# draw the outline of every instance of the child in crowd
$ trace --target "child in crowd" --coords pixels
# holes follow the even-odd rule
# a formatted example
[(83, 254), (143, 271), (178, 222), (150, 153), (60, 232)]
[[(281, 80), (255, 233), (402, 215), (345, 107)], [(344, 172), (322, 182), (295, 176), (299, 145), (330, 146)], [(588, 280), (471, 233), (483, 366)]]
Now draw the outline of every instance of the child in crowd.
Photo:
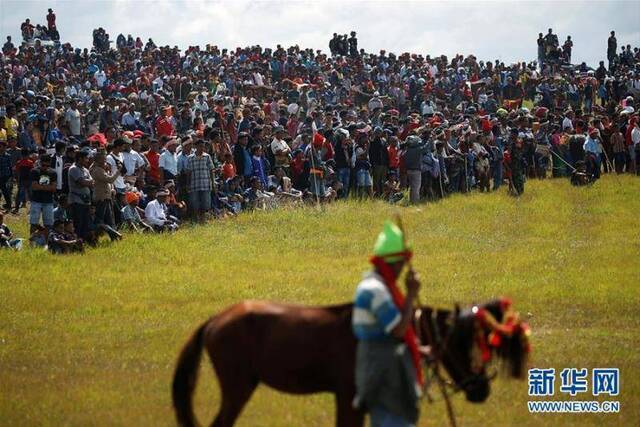
[(22, 247), (23, 239), (15, 238), (12, 232), (6, 224), (4, 224), (4, 212), (0, 211), (0, 248), (10, 248), (16, 250), (20, 250)]
[(233, 157), (231, 153), (224, 153), (224, 162), (222, 166), (222, 174), (225, 181), (232, 178), (236, 177), (236, 171), (235, 166), (233, 162)]

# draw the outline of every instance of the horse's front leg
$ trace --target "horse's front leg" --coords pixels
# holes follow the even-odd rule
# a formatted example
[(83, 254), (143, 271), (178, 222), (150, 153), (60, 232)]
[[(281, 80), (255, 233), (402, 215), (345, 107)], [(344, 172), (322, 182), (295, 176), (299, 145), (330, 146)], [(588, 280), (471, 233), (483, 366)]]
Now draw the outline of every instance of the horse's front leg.
[(353, 397), (353, 393), (335, 393), (336, 403), (336, 427), (364, 427), (364, 411), (354, 409), (352, 403)]

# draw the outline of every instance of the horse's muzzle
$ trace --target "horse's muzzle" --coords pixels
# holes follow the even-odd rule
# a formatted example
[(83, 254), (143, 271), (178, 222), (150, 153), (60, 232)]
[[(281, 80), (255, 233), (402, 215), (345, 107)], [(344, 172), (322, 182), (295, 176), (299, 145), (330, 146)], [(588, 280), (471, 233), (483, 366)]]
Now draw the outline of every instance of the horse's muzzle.
[(467, 384), (464, 388), (465, 395), (467, 400), (474, 403), (481, 403), (485, 401), (488, 397), (490, 393), (490, 381), (485, 377), (481, 378), (475, 379)]

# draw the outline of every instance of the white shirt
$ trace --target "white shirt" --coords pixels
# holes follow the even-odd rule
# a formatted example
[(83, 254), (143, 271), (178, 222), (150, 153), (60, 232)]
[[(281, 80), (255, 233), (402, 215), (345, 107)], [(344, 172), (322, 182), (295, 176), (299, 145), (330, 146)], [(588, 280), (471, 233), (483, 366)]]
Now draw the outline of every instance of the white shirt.
[(70, 130), (73, 136), (77, 136), (81, 134), (81, 116), (80, 112), (76, 109), (74, 110), (70, 108), (66, 111), (65, 115), (65, 119), (69, 124)]
[(209, 107), (206, 101), (203, 100), (202, 102), (198, 101), (196, 101), (194, 106), (194, 110), (198, 110), (204, 112), (202, 113), (207, 113), (205, 112), (209, 111)]
[[(106, 162), (110, 165), (112, 174), (117, 170), (116, 158), (119, 162), (123, 162), (123, 158), (122, 153), (115, 155), (114, 153), (110, 153), (106, 158)], [(126, 187), (123, 176), (119, 175), (113, 183), (114, 187), (117, 189), (124, 190)]]
[(287, 141), (281, 140), (276, 139), (278, 138), (274, 138), (271, 143), (271, 149), (274, 154), (278, 153), (277, 152), (277, 151), (281, 151), (285, 153), (291, 151), (290, 148), (286, 142)]
[(160, 203), (157, 199), (155, 199), (147, 204), (145, 211), (145, 217), (148, 223), (160, 226), (164, 225), (167, 218), (164, 209), (164, 205)]
[(159, 159), (159, 167), (169, 172), (175, 176), (177, 173), (177, 157), (176, 153), (172, 153), (168, 150), (164, 150)]
[(631, 139), (633, 144), (635, 145), (639, 145), (640, 143), (640, 129), (637, 127), (639, 126), (634, 126), (634, 128), (631, 132)]
[(163, 88), (164, 82), (162, 78), (160, 77), (158, 77), (152, 82), (155, 86), (155, 91), (161, 90)]
[(55, 170), (57, 175), (56, 188), (57, 190), (61, 190), (63, 186), (63, 174), (64, 162), (64, 158), (61, 156), (56, 155), (55, 158)]
[(136, 120), (135, 111), (132, 115), (132, 112), (128, 111), (122, 116), (121, 123), (124, 126), (135, 126), (136, 122)]
[(102, 70), (98, 70), (94, 75), (98, 87), (101, 88), (103, 87), (105, 82), (106, 82), (106, 73)]
[(137, 169), (145, 166), (146, 162), (142, 158), (139, 153), (134, 150), (129, 151), (131, 152), (125, 152), (127, 151), (122, 152), (122, 160), (126, 168), (127, 176), (135, 175)]
[(567, 117), (566, 116), (563, 120), (562, 125), (563, 130), (566, 129), (574, 130), (573, 125), (571, 119)]

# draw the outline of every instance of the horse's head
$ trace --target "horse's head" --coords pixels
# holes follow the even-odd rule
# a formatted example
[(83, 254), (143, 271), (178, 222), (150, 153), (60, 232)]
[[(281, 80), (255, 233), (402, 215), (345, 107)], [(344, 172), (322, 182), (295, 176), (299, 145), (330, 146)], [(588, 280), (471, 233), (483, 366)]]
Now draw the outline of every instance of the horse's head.
[(457, 309), (449, 318), (449, 322), (439, 344), (440, 360), (457, 388), (465, 392), (466, 399), (472, 402), (484, 402), (490, 393), (490, 380), (494, 377), (489, 375), (487, 367), (494, 356), (504, 361), (511, 376), (519, 378), (523, 376), (529, 351), (528, 326), (519, 320), (517, 313), (512, 311), (510, 299), (502, 298), (485, 304), (473, 306), (464, 310)]

